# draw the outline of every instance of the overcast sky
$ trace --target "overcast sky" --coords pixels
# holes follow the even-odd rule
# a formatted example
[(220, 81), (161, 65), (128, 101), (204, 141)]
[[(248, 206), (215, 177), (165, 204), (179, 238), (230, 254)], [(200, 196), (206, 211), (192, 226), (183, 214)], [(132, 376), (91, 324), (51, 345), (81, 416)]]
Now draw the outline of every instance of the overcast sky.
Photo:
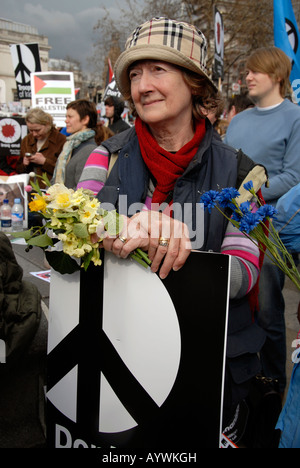
[(92, 48), (95, 41), (95, 37), (93, 33), (93, 28), (105, 13), (103, 9), (104, 4), (109, 11), (112, 18), (118, 17), (118, 7), (117, 3), (122, 4), (124, 0), (80, 0), (0, 0), (0, 17), (30, 25), (37, 28), (39, 34), (47, 36), (49, 44), (52, 48), (49, 54), (50, 58), (59, 58), (63, 59), (68, 56), (80, 61), (83, 67), (86, 67), (85, 58), (92, 55)]

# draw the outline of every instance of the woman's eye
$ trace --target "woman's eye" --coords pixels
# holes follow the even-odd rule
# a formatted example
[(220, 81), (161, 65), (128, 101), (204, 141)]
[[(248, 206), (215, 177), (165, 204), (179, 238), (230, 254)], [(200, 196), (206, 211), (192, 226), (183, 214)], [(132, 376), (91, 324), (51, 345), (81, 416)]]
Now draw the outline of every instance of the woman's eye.
[(129, 74), (129, 79), (132, 80), (136, 77), (138, 76), (138, 72), (136, 71), (131, 71)]

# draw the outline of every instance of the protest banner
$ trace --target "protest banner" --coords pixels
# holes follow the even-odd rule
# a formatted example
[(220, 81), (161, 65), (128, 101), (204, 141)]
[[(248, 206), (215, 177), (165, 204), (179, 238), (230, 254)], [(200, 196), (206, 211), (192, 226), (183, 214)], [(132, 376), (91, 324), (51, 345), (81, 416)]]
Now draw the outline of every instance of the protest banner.
[(104, 92), (103, 99), (103, 101), (110, 96), (116, 97), (120, 99), (121, 98), (121, 94), (117, 87), (117, 85), (114, 76), (112, 76), (112, 78), (108, 85), (107, 86)]
[(274, 20), (274, 42), (275, 46), (281, 49), (290, 58), (292, 66), (290, 76), (290, 81), (294, 94), (294, 99), (297, 104), (300, 105), (300, 49), (300, 38), (298, 24), (294, 13), (292, 1), (290, 0), (273, 0)]
[(122, 260), (105, 251), (102, 266), (92, 267), (66, 276), (51, 270), (48, 344), (47, 413), (47, 435), (49, 448), (89, 448), (139, 450), (143, 449), (182, 450), (195, 450), (207, 447), (218, 448), (220, 444), (222, 421), (222, 402), (227, 328), (229, 256), (214, 253), (192, 252), (183, 268), (176, 272), (171, 272), (165, 280), (131, 260)]
[(11, 54), (15, 75), (17, 87), (18, 99), (31, 99), (31, 73), (40, 72), (41, 68), (39, 52), (39, 47), (38, 43), (33, 43), (31, 44), (14, 44), (10, 45)]
[(67, 104), (75, 99), (74, 77), (72, 72), (42, 72), (40, 73), (35, 73), (31, 74), (32, 102), (32, 107), (39, 107), (49, 114), (53, 116), (54, 124), (58, 127), (65, 127), (66, 109)]
[(216, 80), (222, 80), (224, 75), (224, 26), (223, 19), (222, 15), (216, 7), (214, 7), (214, 28), (215, 50), (214, 55), (213, 78)]
[(20, 154), (21, 140), (26, 136), (28, 131), (26, 123), (24, 117), (14, 116), (9, 117), (0, 117), (0, 157), (19, 156)]

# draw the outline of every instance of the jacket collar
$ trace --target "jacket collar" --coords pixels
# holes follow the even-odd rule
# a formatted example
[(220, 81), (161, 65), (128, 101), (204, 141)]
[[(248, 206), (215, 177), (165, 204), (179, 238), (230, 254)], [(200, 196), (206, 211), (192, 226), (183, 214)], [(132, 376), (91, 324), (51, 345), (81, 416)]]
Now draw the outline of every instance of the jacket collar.
[[(48, 148), (50, 142), (51, 143), (56, 144), (57, 138), (57, 134), (55, 130), (55, 127), (53, 127), (50, 132), (48, 137), (44, 143), (42, 148), (44, 149)], [(37, 141), (33, 136), (33, 135), (29, 133), (28, 136), (28, 145), (32, 147), (37, 145)]]
[[(115, 135), (107, 140), (104, 141), (100, 144), (108, 150), (110, 154), (117, 153), (136, 135), (135, 127), (134, 126), (129, 129)], [(200, 147), (202, 151), (198, 151), (194, 159), (198, 162), (201, 162), (203, 153), (205, 152), (210, 145), (213, 137), (213, 128), (209, 120), (206, 118), (206, 132), (203, 140)]]
[(109, 151), (110, 154), (117, 153), (136, 135), (135, 127), (134, 126), (130, 128), (113, 136), (107, 140), (103, 141), (100, 145), (104, 147)]

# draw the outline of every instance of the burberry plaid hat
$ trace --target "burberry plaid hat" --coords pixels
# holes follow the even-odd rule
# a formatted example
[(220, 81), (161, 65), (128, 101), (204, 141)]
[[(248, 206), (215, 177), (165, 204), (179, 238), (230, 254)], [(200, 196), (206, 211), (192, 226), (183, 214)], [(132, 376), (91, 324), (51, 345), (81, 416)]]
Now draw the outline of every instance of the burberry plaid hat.
[(207, 50), (207, 42), (205, 37), (201, 31), (193, 25), (187, 23), (166, 18), (154, 18), (136, 28), (126, 41), (124, 52), (119, 57), (116, 62), (114, 72), (117, 85), (121, 94), (126, 95), (130, 90), (130, 83), (128, 73), (128, 69), (131, 64), (139, 60), (150, 59), (168, 62), (182, 67), (202, 75), (207, 78), (212, 85), (216, 87), (209, 77), (206, 70)]

